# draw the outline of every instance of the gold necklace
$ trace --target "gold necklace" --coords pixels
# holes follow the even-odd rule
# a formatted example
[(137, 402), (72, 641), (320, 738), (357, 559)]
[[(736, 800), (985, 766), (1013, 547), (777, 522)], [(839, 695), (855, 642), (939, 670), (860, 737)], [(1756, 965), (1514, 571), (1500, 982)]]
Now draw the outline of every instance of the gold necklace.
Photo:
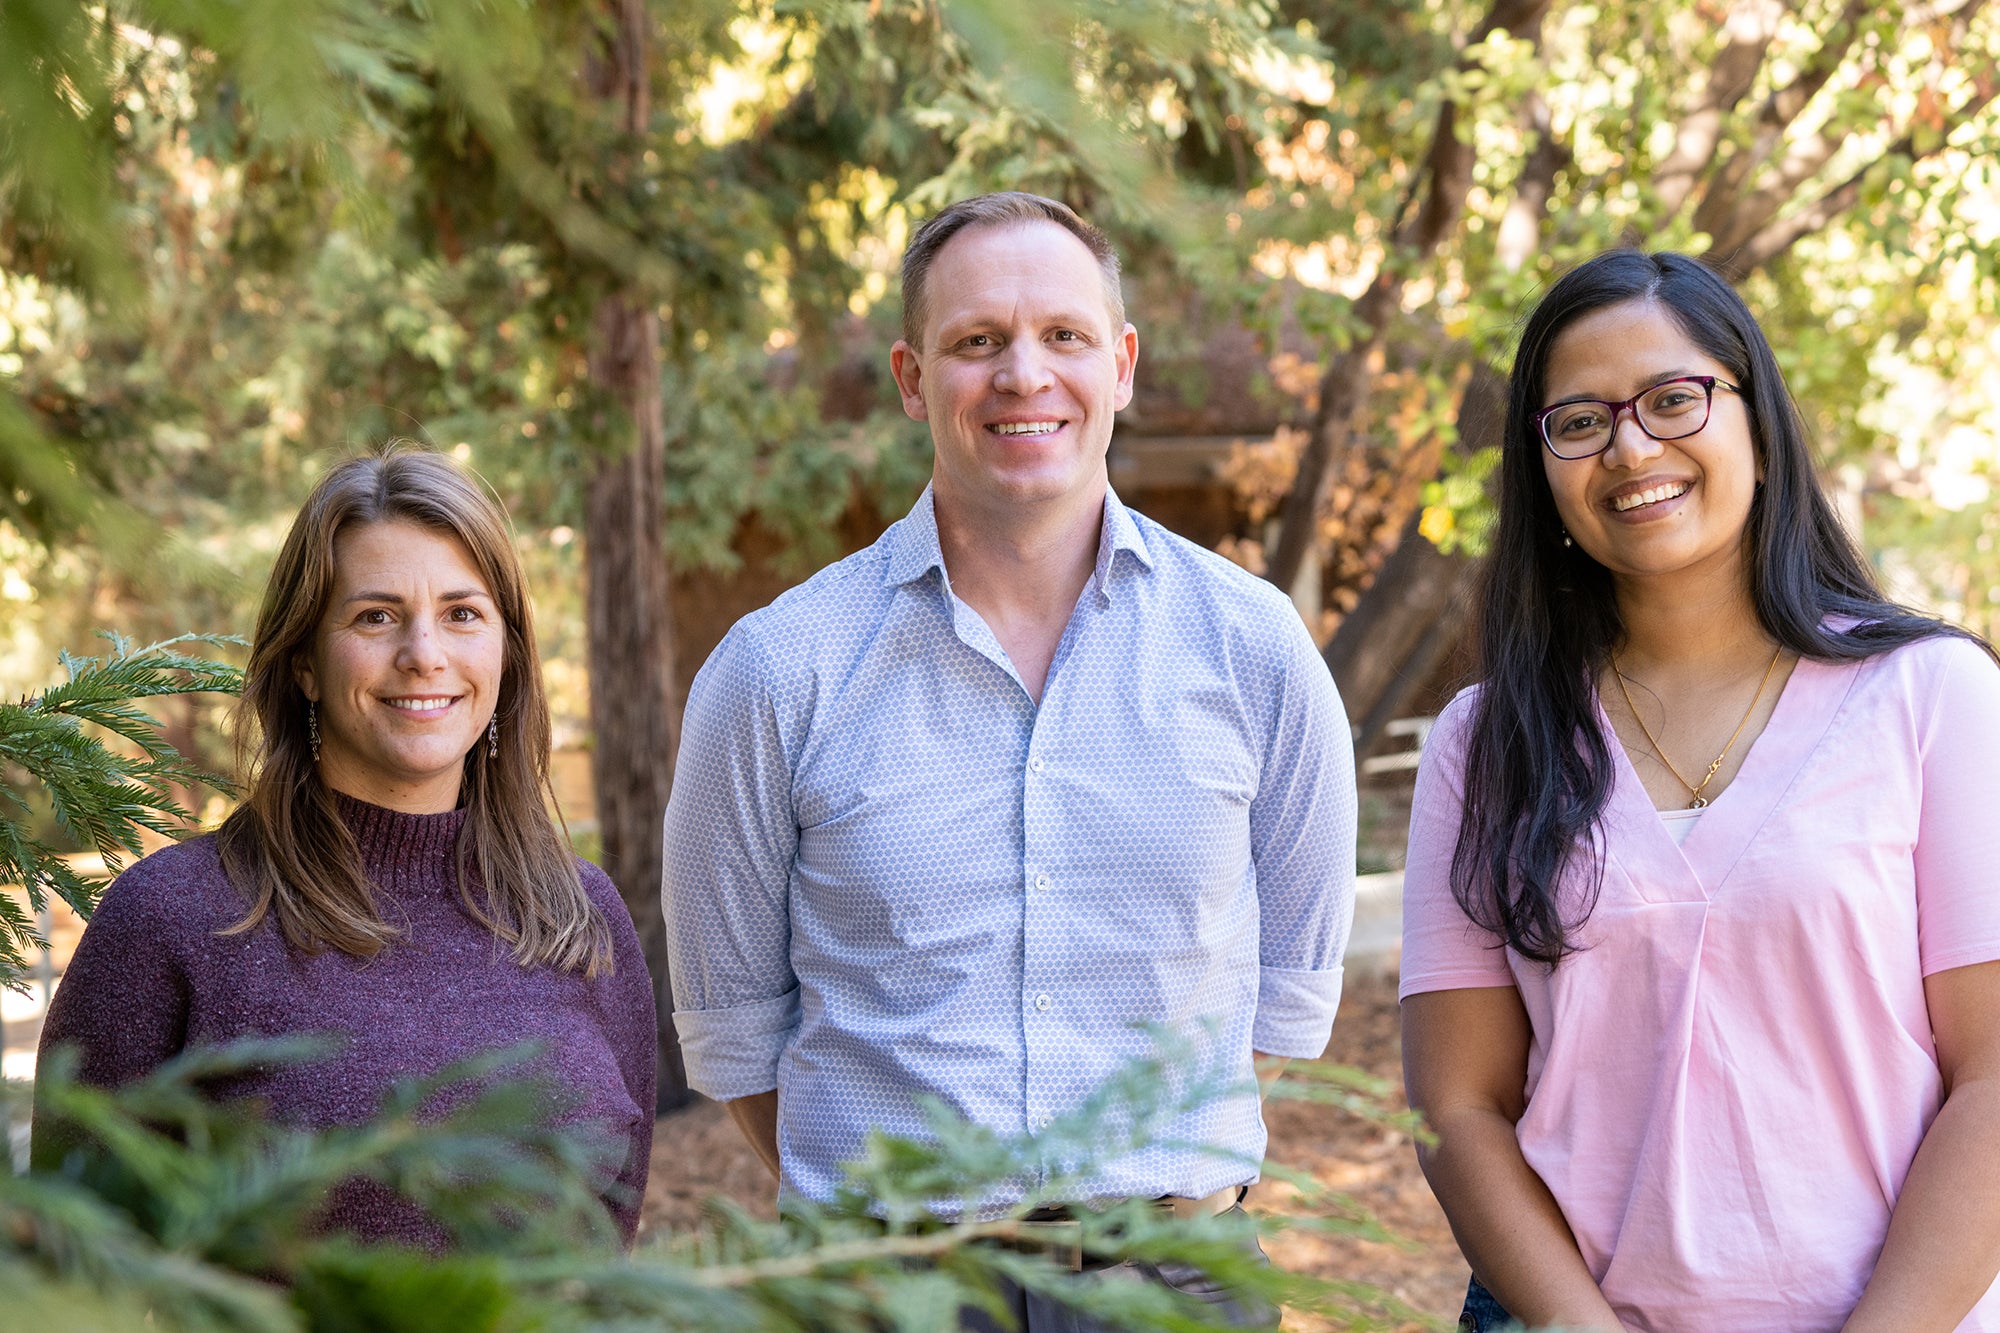
[(1612, 664), (1628, 709), (1657, 756), (1673, 777), (1689, 790), (1691, 798), (1688, 809), (1702, 809), (1710, 803), (1701, 794), (1715, 777), (1753, 714), (1782, 654), (1783, 648), (1781, 643), (1768, 665), (1757, 691), (1729, 740), (1709, 766), (1701, 784), (1691, 784), (1673, 766), (1633, 703), (1627, 684), (1614, 652), (1612, 656)]

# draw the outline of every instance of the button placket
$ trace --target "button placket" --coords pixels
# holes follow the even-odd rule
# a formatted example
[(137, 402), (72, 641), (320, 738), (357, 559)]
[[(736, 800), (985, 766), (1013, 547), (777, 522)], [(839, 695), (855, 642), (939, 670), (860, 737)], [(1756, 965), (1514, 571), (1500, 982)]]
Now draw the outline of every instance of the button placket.
[(1046, 1133), (1052, 1122), (1054, 1072), (1060, 1063), (1065, 1025), (1056, 1012), (1056, 995), (1045, 987), (1057, 980), (1062, 944), (1056, 932), (1054, 885), (1061, 868), (1047, 859), (1056, 851), (1059, 820), (1051, 764), (1043, 750), (1043, 734), (1054, 722), (1046, 694), (1031, 723), (1020, 770), (1024, 833), (1022, 879), (1026, 909), (1023, 925), (1021, 989), (1026, 1061), (1022, 1123), (1029, 1135)]

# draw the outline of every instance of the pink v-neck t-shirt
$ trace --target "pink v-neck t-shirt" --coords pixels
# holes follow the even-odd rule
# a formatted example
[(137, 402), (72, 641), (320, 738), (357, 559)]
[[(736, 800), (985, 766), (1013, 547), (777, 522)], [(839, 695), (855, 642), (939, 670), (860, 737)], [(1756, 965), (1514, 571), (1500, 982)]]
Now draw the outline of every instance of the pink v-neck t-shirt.
[[(1927, 975), (2000, 957), (2000, 669), (1972, 642), (1936, 637), (1851, 665), (1800, 661), (1738, 775), (1678, 847), (1615, 739), (1600, 896), (1579, 936), (1583, 949), (1552, 971), (1523, 959), (1467, 920), (1448, 882), (1461, 813), (1464, 739), (1475, 691), (1459, 695), (1434, 729), (1418, 775), (1406, 872), (1401, 993), (1515, 985), (1533, 1025), (1520, 1147), (1562, 1209), (1589, 1269), (1622, 1320), (1637, 1333), (1812, 1333), (1839, 1329), (1872, 1274), (1902, 1182), (1943, 1097), (1922, 982)], [(2000, 1333), (2000, 1285), (1958, 1327)]]

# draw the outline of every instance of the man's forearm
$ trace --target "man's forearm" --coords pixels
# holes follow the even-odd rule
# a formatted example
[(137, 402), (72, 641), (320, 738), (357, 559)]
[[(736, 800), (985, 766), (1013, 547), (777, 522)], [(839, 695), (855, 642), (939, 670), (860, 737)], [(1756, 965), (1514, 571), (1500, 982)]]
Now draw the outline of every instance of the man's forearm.
[(748, 1141), (759, 1158), (775, 1177), (780, 1176), (781, 1167), (777, 1136), (778, 1093), (773, 1090), (725, 1102), (723, 1106)]

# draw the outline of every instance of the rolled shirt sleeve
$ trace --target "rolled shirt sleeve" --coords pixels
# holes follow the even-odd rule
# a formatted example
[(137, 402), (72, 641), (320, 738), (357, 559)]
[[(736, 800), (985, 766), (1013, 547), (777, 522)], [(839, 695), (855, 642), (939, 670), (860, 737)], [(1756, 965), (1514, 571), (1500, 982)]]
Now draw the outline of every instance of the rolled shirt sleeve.
[(747, 626), (736, 627), (699, 673), (690, 691), (673, 789), (665, 816), (663, 901), (675, 1013), (690, 1085), (715, 1100), (731, 1100), (775, 1089), (780, 1056), (798, 1021), (798, 986), (790, 962), (789, 884), (798, 841), (791, 771), (778, 711), (784, 684), (774, 679)]
[(1260, 915), (1258, 996), (1251, 1042), (1260, 1053), (1291, 1058), (1316, 1058), (1326, 1049), (1342, 987), (1342, 960), (1353, 920), (1357, 802), (1352, 742), (1344, 710), (1329, 671), (1302, 624), (1285, 607), (1289, 621), (1280, 632), (1286, 649), (1277, 682), (1279, 696), (1267, 755), (1250, 814), (1252, 853)]

